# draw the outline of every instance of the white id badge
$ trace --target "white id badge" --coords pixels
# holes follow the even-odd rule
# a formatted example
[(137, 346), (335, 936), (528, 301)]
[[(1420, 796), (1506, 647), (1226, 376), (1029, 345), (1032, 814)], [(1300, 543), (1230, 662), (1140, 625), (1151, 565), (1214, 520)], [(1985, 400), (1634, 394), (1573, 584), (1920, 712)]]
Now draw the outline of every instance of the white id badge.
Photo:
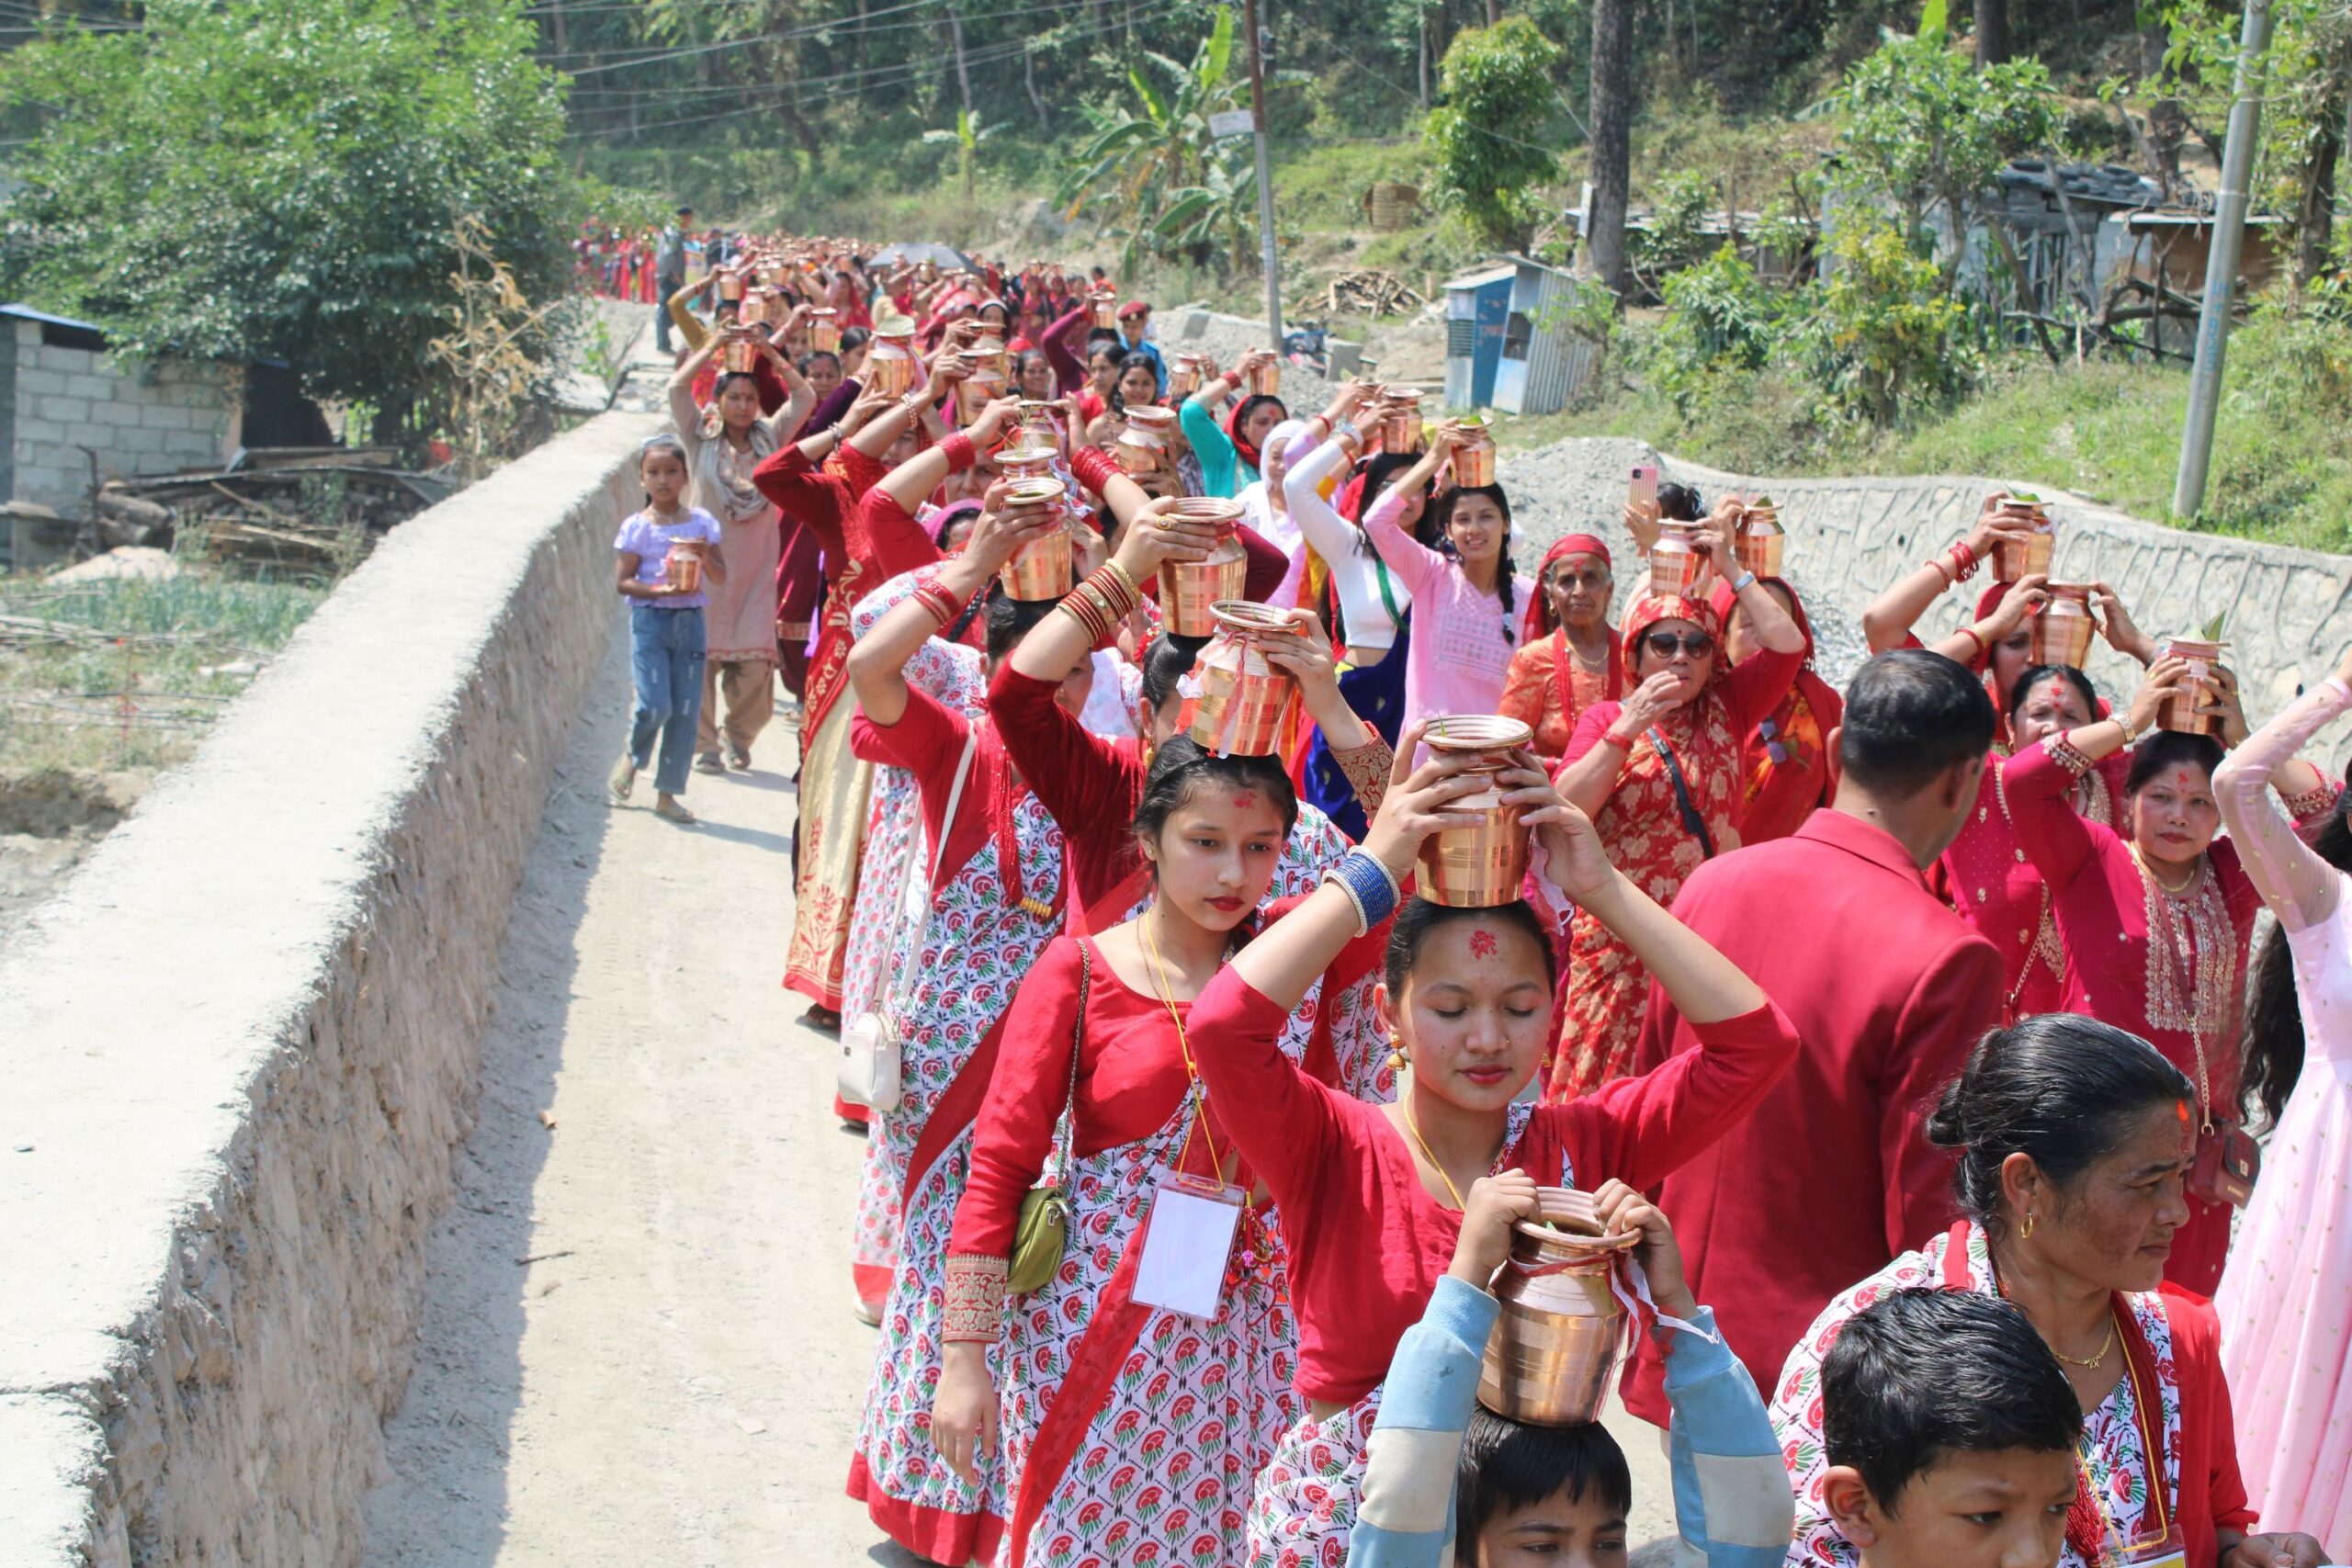
[(1218, 1313), (1225, 1273), (1242, 1212), (1246, 1190), (1211, 1178), (1166, 1172), (1160, 1177), (1148, 1215), (1143, 1250), (1130, 1294), (1135, 1302), (1214, 1322)]

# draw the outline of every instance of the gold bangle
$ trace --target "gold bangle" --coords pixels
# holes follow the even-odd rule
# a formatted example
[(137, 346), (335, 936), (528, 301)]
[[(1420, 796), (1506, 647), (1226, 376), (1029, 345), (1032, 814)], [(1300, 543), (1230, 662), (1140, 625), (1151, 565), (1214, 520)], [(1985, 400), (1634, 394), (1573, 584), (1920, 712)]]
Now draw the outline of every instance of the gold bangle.
[(1106, 570), (1114, 574), (1129, 595), (1140, 598), (1140, 588), (1129, 571), (1114, 558), (1106, 560), (1098, 571)]

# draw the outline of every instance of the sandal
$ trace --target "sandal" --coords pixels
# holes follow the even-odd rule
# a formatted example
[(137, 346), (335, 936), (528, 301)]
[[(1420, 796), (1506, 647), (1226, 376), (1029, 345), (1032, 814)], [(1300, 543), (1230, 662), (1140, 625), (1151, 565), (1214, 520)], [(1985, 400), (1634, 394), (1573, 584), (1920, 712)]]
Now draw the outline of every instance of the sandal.
[(659, 800), (654, 808), (654, 815), (680, 826), (689, 826), (696, 824), (698, 818), (680, 802), (672, 797), (664, 795)]
[(811, 1029), (823, 1032), (838, 1033), (842, 1023), (841, 1015), (838, 1010), (817, 1004), (812, 1004), (804, 1013), (800, 1021)]
[(625, 802), (630, 798), (638, 769), (631, 757), (625, 753), (615, 766), (608, 779), (608, 786), (612, 798), (616, 802)]
[(725, 747), (722, 755), (725, 765), (728, 770), (738, 773), (748, 773), (751, 767), (751, 757), (747, 749), (730, 743)]
[(696, 771), (707, 773), (717, 774), (724, 773), (725, 769), (718, 751), (698, 753), (693, 765)]

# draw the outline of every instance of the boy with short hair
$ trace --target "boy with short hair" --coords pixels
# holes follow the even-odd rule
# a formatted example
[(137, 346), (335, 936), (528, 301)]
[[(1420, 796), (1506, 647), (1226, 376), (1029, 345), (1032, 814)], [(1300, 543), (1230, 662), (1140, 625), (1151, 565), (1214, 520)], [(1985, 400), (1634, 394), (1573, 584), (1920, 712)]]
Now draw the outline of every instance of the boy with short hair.
[(1913, 1288), (1884, 1296), (1841, 1325), (1822, 1366), (1823, 1436), (1830, 1468), (1825, 1472), (1823, 1503), (1866, 1568), (2052, 1568), (2064, 1551), (2068, 1513), (2076, 1497), (2082, 1415), (2076, 1395), (2048, 1346), (2020, 1311), (2004, 1299), (1973, 1292)]
[[(1509, 1257), (1512, 1224), (1536, 1215), (1536, 1184), (1517, 1169), (1479, 1180), (1470, 1191), (1453, 1263), (1438, 1283), (1426, 1315), (1400, 1341), (1370, 1440), (1357, 1519), (1351, 1537), (1350, 1568), (1564, 1568), (1623, 1562), (1632, 1496), (1631, 1471), (1614, 1438), (1599, 1424), (1551, 1428), (1510, 1421), (1474, 1405), (1482, 1360), (1500, 1304), (1485, 1288)], [(1766, 1409), (1748, 1374), (1714, 1331), (1712, 1314), (1690, 1297), (1677, 1245), (1662, 1213), (1614, 1179), (1593, 1193), (1605, 1233), (1640, 1232), (1635, 1249), (1659, 1314), (1690, 1325), (1657, 1329), (1668, 1341), (1666, 1389), (1674, 1415), (1670, 1458), (1683, 1559), (1719, 1568), (1777, 1568), (1788, 1552), (1793, 1502)]]

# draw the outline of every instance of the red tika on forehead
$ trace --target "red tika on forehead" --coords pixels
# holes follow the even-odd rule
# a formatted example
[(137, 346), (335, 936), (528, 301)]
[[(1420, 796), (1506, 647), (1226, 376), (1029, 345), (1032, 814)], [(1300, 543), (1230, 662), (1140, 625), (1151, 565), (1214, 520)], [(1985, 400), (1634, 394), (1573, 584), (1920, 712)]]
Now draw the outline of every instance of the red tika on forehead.
[(1498, 950), (1498, 944), (1494, 933), (1482, 929), (1473, 931), (1469, 937), (1469, 944), (1472, 954), (1481, 960), (1492, 958)]
[(1230, 804), (1238, 809), (1248, 810), (1257, 806), (1258, 798), (1253, 792), (1245, 790), (1235, 794), (1231, 798)]

